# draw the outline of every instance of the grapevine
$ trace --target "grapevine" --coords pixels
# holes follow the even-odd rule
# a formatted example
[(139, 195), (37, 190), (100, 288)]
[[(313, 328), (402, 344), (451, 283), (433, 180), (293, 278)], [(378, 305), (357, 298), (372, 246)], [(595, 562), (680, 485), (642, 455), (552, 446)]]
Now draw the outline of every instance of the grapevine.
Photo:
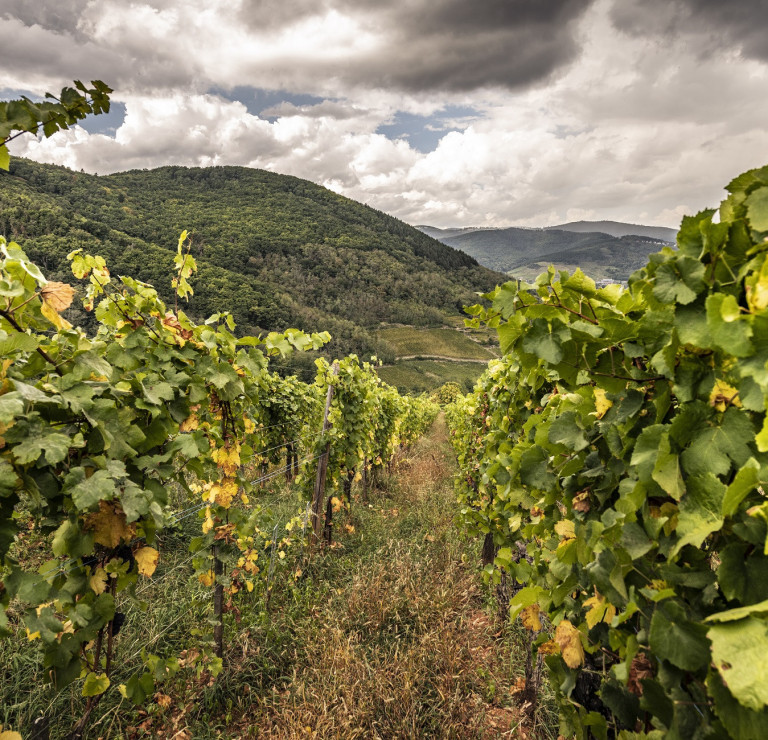
[(447, 414), (462, 470), (457, 480), (463, 522), (470, 531), (491, 536), (496, 549), (493, 576), (506, 571), (516, 585), (511, 611), (533, 635), (532, 650), (545, 658), (561, 707), (561, 734), (582, 737), (712, 737), (759, 738), (768, 735), (768, 696), (761, 664), (754, 658), (768, 648), (768, 507), (763, 489), (768, 478), (768, 344), (768, 167), (736, 177), (718, 212), (710, 209), (683, 219), (675, 250), (666, 247), (630, 278), (628, 290), (615, 286), (602, 289), (578, 270), (572, 275), (550, 269), (532, 284), (509, 282), (486, 296), (491, 306), (470, 308), (475, 320), (497, 328), (504, 358), (491, 364), (473, 393), (450, 406)]

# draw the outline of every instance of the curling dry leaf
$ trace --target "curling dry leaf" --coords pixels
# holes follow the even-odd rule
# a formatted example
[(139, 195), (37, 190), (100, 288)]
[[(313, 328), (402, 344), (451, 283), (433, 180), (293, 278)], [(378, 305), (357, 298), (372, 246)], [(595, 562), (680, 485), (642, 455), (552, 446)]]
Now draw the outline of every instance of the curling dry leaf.
[(42, 301), (57, 312), (65, 311), (71, 304), (76, 291), (73, 287), (67, 284), (59, 282), (48, 282), (41, 290)]

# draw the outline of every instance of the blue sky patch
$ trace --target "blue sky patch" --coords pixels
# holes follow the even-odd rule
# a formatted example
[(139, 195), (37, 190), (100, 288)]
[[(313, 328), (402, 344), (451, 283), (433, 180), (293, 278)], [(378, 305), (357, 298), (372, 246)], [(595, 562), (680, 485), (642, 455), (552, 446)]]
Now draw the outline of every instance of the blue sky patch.
[(435, 150), (440, 140), (451, 131), (461, 131), (472, 121), (481, 118), (480, 113), (474, 108), (467, 106), (448, 106), (429, 116), (425, 116), (399, 111), (395, 115), (391, 123), (380, 125), (377, 129), (377, 133), (381, 133), (391, 139), (405, 138), (411, 147), (422, 153), (428, 153)]
[(236, 101), (245, 105), (249, 114), (259, 116), (263, 111), (285, 102), (291, 103), (296, 106), (314, 105), (322, 102), (326, 99), (308, 94), (298, 94), (283, 90), (270, 90), (247, 86), (237, 86), (227, 90), (220, 88), (212, 88), (207, 92), (214, 94), (231, 101)]

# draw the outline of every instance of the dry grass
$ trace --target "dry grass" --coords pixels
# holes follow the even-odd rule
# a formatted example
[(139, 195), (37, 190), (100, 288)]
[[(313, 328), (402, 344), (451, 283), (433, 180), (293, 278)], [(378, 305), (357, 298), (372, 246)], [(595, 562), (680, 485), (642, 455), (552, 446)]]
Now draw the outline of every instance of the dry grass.
[(400, 461), (392, 488), (379, 516), (378, 548), (359, 564), (345, 585), (315, 614), (314, 627), (307, 631), (316, 638), (307, 642), (297, 634), (301, 648), (290, 680), (283, 687), (257, 699), (237, 725), (241, 736), (280, 738), (449, 738), (528, 737), (530, 730), (524, 727), (525, 716), (513, 706), (514, 678), (510, 669), (510, 648), (500, 626), (487, 616), (485, 591), (479, 581), (474, 558), (466, 564), (465, 544), (458, 539), (453, 520), (452, 463), (446, 447), (443, 426), (439, 423), (432, 437), (421, 442), (410, 457)]

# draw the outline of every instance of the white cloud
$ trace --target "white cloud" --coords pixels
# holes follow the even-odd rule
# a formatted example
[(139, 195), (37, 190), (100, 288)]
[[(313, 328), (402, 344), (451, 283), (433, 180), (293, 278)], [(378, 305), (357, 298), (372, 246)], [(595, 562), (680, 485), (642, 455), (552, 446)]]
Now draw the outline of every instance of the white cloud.
[[(0, 51), (0, 71), (14, 88), (53, 89), (74, 77), (101, 77), (116, 87), (115, 99), (126, 104), (126, 117), (113, 138), (75, 128), (47, 140), (19, 139), (13, 151), (24, 156), (101, 173), (167, 164), (241, 164), (304, 177), (411, 222), (437, 225), (548, 225), (576, 218), (611, 219), (676, 226), (682, 213), (717, 204), (725, 184), (740, 171), (768, 162), (767, 64), (725, 45), (703, 59), (695, 37), (656, 32), (626, 34), (612, 26), (610, 0), (596, 2), (568, 32), (582, 50), (557, 76), (532, 76), (527, 86), (463, 87), (449, 93), (436, 70), (435, 86), (409, 93), (415, 80), (429, 75), (423, 69), (408, 77), (402, 63), (417, 63), (401, 46), (389, 47), (398, 0), (388, 0), (372, 10), (363, 2), (351, 10), (340, 0), (304, 4), (277, 3), (297, 13), (276, 13), (274, 24), (262, 28), (242, 22), (249, 3), (202, 0), (126, 3), (108, 0), (80, 4), (80, 12), (48, 24), (44, 5), (29, 16), (0, 18), (0, 30), (9, 40)], [(376, 131), (400, 110), (428, 117), (448, 105), (472, 107), (478, 115), (460, 120), (459, 131), (446, 131), (433, 152), (420, 153), (404, 139), (393, 140)], [(241, 84), (313, 94), (327, 99), (311, 106), (285, 102), (253, 116), (243, 104), (205, 92), (215, 86), (230, 90)], [(372, 60), (391, 56), (393, 73), (390, 85)], [(443, 0), (439, 8), (461, 14), (454, 0)], [(435, 118), (432, 131), (448, 124)], [(11, 52), (23, 55), (14, 63)]]

